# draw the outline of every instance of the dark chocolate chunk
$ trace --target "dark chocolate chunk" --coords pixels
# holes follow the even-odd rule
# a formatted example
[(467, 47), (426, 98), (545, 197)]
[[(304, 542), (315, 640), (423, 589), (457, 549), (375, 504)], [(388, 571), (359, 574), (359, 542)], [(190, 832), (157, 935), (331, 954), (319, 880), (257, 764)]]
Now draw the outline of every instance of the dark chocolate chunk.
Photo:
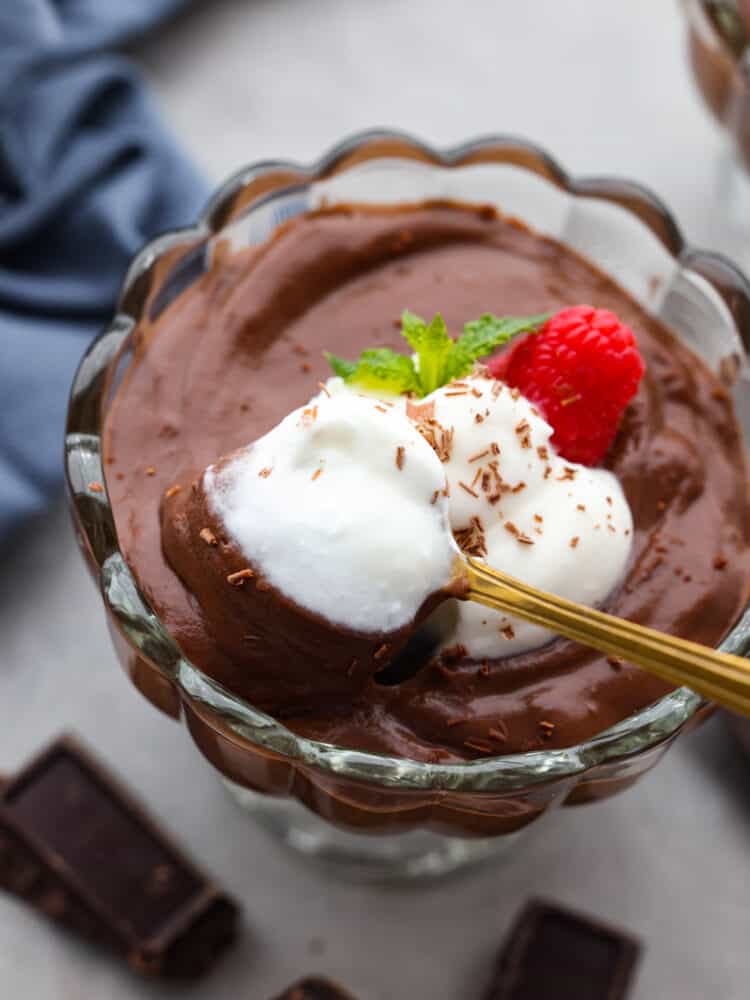
[(235, 937), (238, 907), (187, 859), (137, 803), (76, 741), (66, 736), (55, 742), (0, 789), (0, 887), (25, 899), (55, 921), (123, 954), (132, 968), (143, 975), (192, 979), (208, 969)]
[(531, 901), (522, 912), (510, 934), (499, 957), (494, 981), (486, 995), (486, 1000), (572, 1000), (623, 1000), (627, 994), (639, 956), (640, 946), (636, 939), (621, 931), (582, 915), (543, 901)]
[(353, 996), (333, 981), (319, 977), (308, 977), (297, 982), (275, 998), (273, 1000), (356, 1000)]

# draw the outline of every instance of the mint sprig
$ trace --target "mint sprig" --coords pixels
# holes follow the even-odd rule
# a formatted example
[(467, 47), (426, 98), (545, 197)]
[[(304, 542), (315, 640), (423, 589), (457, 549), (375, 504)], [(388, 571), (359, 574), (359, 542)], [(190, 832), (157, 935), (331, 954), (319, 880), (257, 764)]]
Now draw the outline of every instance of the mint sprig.
[(486, 312), (477, 320), (466, 323), (462, 333), (454, 342), (449, 335), (443, 317), (437, 312), (430, 323), (406, 309), (401, 318), (401, 333), (416, 355), (417, 365), (410, 355), (401, 354), (386, 347), (363, 351), (358, 361), (351, 362), (326, 352), (326, 357), (334, 372), (346, 382), (371, 390), (392, 394), (411, 393), (424, 397), (449, 382), (468, 374), (477, 360), (487, 355), (519, 334), (538, 332), (551, 314), (522, 317), (510, 316), (498, 317)]

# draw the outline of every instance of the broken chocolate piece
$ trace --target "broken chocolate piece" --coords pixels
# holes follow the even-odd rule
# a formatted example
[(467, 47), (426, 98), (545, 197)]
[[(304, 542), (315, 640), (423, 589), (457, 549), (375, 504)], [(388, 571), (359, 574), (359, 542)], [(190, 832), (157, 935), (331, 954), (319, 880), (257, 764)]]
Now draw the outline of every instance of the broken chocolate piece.
[(319, 977), (308, 977), (294, 984), (276, 998), (274, 1000), (356, 1000), (353, 996), (333, 981)]
[(131, 967), (142, 975), (192, 979), (206, 971), (235, 937), (238, 907), (187, 860), (128, 793), (71, 737), (60, 738), (0, 788), (0, 887), (33, 904), (53, 920), (123, 954)]
[(561, 1000), (624, 1000), (631, 984), (640, 949), (639, 943), (627, 933), (577, 913), (543, 901), (531, 901), (522, 912), (505, 943), (497, 964), (495, 978), (486, 995), (486, 1000), (539, 1000), (550, 997)]

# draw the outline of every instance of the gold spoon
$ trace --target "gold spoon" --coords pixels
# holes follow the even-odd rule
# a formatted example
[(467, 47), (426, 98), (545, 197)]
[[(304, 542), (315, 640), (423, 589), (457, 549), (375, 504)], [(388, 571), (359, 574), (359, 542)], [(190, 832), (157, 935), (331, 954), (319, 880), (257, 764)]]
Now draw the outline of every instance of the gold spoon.
[(448, 592), (453, 596), (474, 601), (521, 618), (610, 655), (620, 657), (675, 685), (685, 685), (704, 697), (750, 717), (750, 661), (601, 612), (537, 589), (467, 556), (457, 557), (454, 580)]

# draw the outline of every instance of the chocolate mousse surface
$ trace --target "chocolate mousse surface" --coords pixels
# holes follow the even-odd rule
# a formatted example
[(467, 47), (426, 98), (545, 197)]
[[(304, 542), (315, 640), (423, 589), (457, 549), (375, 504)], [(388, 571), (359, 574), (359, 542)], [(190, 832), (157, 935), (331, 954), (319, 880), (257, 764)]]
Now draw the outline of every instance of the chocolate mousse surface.
[(191, 661), (233, 692), (282, 719), (294, 732), (326, 742), (429, 761), (446, 762), (523, 750), (570, 746), (590, 737), (661, 697), (670, 688), (637, 668), (563, 639), (517, 656), (477, 663), (456, 652), (436, 660), (428, 645), (378, 678), (353, 671), (350, 688), (330, 690), (321, 656), (311, 657), (306, 677), (296, 677), (294, 705), (285, 704), (270, 661), (261, 674), (241, 645), (222, 642), (222, 627), (235, 628), (236, 588), (223, 577), (227, 609), (217, 594), (208, 619), (164, 556), (159, 508), (186, 490), (202, 468), (262, 435), (292, 410), (310, 399), (330, 373), (322, 351), (350, 357), (371, 346), (402, 348), (399, 318), (404, 307), (426, 316), (440, 310), (453, 332), (484, 312), (526, 315), (584, 302), (613, 310), (635, 331), (647, 370), (605, 463), (621, 480), (635, 523), (633, 550), (626, 578), (606, 606), (614, 614), (714, 646), (736, 621), (747, 599), (750, 574), (750, 510), (743, 443), (729, 394), (701, 360), (609, 278), (571, 250), (483, 206), (429, 203), (393, 208), (353, 205), (321, 210), (287, 222), (267, 244), (216, 258), (202, 277), (136, 332), (134, 354), (107, 418), (105, 450), (107, 485), (123, 552), (145, 596)]

